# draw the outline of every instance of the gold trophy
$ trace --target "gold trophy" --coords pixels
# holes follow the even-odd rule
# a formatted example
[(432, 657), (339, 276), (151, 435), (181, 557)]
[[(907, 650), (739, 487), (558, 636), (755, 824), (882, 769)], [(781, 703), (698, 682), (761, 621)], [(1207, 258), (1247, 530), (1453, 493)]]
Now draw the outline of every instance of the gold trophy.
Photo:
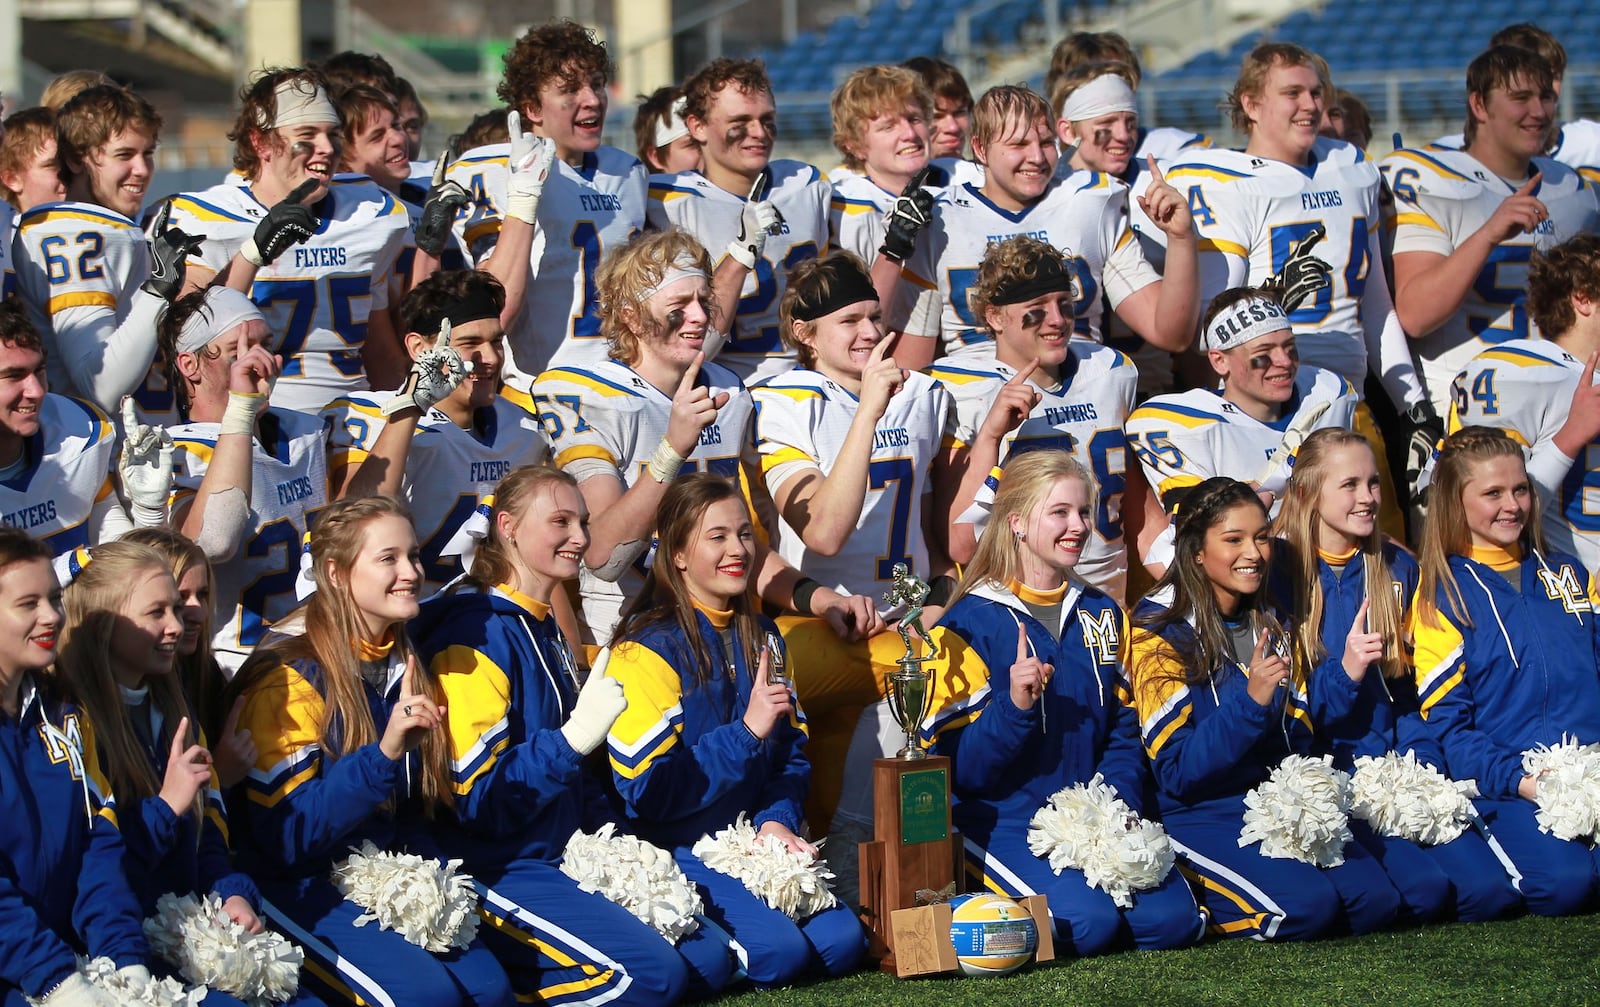
[[(915, 906), (921, 901), (937, 900), (954, 891), (961, 840), (951, 827), (949, 791), (950, 758), (929, 755), (919, 741), (920, 728), (929, 714), (933, 698), (934, 672), (921, 666), (935, 655), (935, 643), (919, 620), (930, 588), (903, 563), (893, 566), (893, 585), (884, 598), (889, 605), (906, 607), (896, 626), (906, 649), (893, 670), (884, 673), (884, 697), (898, 726), (905, 732), (905, 744), (894, 757), (874, 760), (874, 840), (860, 844), (860, 889), (863, 920), (872, 934), (871, 953), (887, 971), (896, 971), (892, 914)], [(919, 657), (913, 634), (925, 644), (928, 653)]]
[[(896, 625), (905, 647), (904, 655), (896, 661), (898, 670), (887, 673), (885, 692), (892, 716), (905, 734), (905, 745), (896, 753), (899, 759), (908, 761), (925, 759), (926, 755), (918, 737), (921, 725), (928, 715), (932, 696), (932, 674), (920, 666), (935, 655), (936, 651), (932, 638), (921, 624), (922, 606), (929, 592), (928, 584), (911, 572), (905, 563), (896, 563), (893, 568), (893, 584), (884, 597), (889, 606), (905, 605), (907, 609)], [(918, 658), (912, 638), (913, 633), (927, 645), (928, 653)]]

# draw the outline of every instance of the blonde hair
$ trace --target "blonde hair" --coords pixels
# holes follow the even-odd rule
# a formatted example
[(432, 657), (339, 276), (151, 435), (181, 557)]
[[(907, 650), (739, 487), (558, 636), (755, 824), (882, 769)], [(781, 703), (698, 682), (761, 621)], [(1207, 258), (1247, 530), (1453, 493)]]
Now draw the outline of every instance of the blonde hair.
[(1070, 454), (1059, 450), (1035, 450), (1010, 460), (1005, 467), (994, 502), (991, 516), (978, 543), (972, 561), (965, 566), (960, 584), (950, 603), (984, 583), (1008, 584), (1021, 579), (1023, 545), (1009, 526), (1013, 515), (1026, 519), (1044, 500), (1058, 482), (1067, 479), (1076, 479), (1086, 487), (1091, 512), (1097, 507), (1099, 487), (1090, 470)]
[(832, 143), (840, 153), (847, 168), (860, 173), (865, 167), (863, 158), (851, 148), (862, 145), (869, 120), (884, 115), (897, 116), (908, 105), (916, 105), (930, 124), (934, 114), (934, 96), (918, 73), (903, 67), (876, 65), (861, 68), (850, 74), (834, 93), (830, 102), (833, 132)]
[[(341, 499), (322, 512), (310, 541), (315, 593), (296, 613), (303, 615), (303, 633), (257, 650), (239, 671), (228, 688), (227, 702), (248, 690), (254, 681), (284, 665), (305, 659), (321, 667), (324, 708), (318, 734), (323, 754), (330, 761), (379, 740), (384, 725), (376, 725), (366, 697), (357, 647), (366, 634), (346, 577), (364, 546), (368, 524), (387, 515), (411, 522), (408, 509), (392, 496)], [(448, 739), (441, 730), (428, 733), (421, 745), (422, 777), (420, 791), (429, 810), (453, 805)], [(409, 689), (443, 703), (443, 691), (427, 662), (413, 661), (414, 652), (403, 625), (394, 628), (391, 660), (410, 665)]]
[(53, 78), (46, 86), (41, 95), (39, 105), (53, 112), (59, 111), (61, 107), (78, 94), (88, 88), (102, 85), (115, 86), (116, 82), (101, 70), (69, 70)]
[[(201, 726), (208, 736), (215, 736), (222, 726), (222, 695), (227, 682), (212, 660), (212, 622), (215, 602), (213, 597), (195, 653), (187, 657), (179, 657), (176, 671), (182, 688), (194, 708)], [(179, 582), (189, 569), (197, 567), (204, 570), (208, 589), (215, 591), (216, 580), (211, 560), (195, 542), (168, 526), (137, 528), (124, 535), (119, 541), (146, 546), (162, 557), (167, 563), (175, 582)]]
[[(976, 278), (967, 291), (968, 308), (981, 327), (998, 336), (987, 322), (987, 313), (993, 299), (1003, 286), (1035, 278), (1048, 260), (1063, 261), (1067, 258), (1058, 248), (1038, 238), (1023, 234), (1010, 237), (988, 245), (978, 269)], [(1062, 293), (1075, 299), (1078, 293), (1075, 281), (1073, 289)], [(1074, 320), (1069, 314), (1067, 324), (1070, 330)]]
[(1244, 134), (1250, 133), (1254, 122), (1245, 112), (1242, 101), (1245, 96), (1260, 98), (1268, 75), (1275, 66), (1307, 66), (1317, 72), (1325, 92), (1324, 101), (1332, 100), (1331, 74), (1325, 60), (1308, 49), (1292, 43), (1272, 42), (1256, 46), (1244, 58), (1234, 87), (1227, 97), (1224, 106), (1229, 113), (1234, 130)]
[[(1273, 532), (1289, 544), (1289, 571), (1293, 584), (1295, 657), (1307, 682), (1313, 669), (1327, 654), (1321, 636), (1325, 599), (1318, 567), (1319, 498), (1328, 476), (1331, 453), (1340, 448), (1363, 447), (1372, 458), (1370, 444), (1358, 433), (1341, 428), (1324, 428), (1309, 435), (1296, 454), (1293, 476), (1288, 483)], [(1377, 527), (1357, 544), (1369, 597), (1368, 624), (1371, 632), (1381, 634), (1386, 644), (1380, 666), (1385, 678), (1403, 678), (1409, 673), (1402, 645), (1403, 603), (1388, 586), (1394, 580), (1383, 552), (1383, 533)]]
[[(636, 236), (609, 255), (600, 266), (596, 276), (601, 332), (607, 340), (610, 357), (630, 366), (637, 364), (641, 356), (641, 342), (657, 324), (645, 310), (646, 294), (660, 282), (674, 262), (681, 258), (690, 259), (706, 273), (708, 285), (713, 271), (710, 256), (698, 240), (687, 232), (674, 228), (663, 231), (646, 231)], [(710, 326), (721, 329), (712, 304)]]
[[(167, 559), (149, 546), (115, 540), (92, 547), (90, 561), (63, 594), (65, 615), (56, 670), (95, 726), (102, 765), (114, 794), (129, 805), (160, 792), (162, 779), (134, 731), (115, 676), (117, 657), (110, 652), (113, 633), (133, 586), (150, 576), (173, 577)], [(157, 675), (145, 679), (152, 707), (161, 714), (163, 735), (153, 740), (158, 752), (165, 753), (182, 718), (190, 719), (190, 733), (184, 744), (200, 742), (200, 732), (176, 675)], [(198, 796), (192, 813), (201, 813)]]
[(976, 145), (980, 143), (987, 147), (991, 142), (1003, 138), (1007, 125), (1019, 123), (1025, 126), (1042, 125), (1048, 135), (1054, 137), (1051, 111), (1046, 99), (1027, 87), (1016, 85), (1003, 85), (991, 88), (979, 98), (973, 109), (971, 141)]
[[(1500, 429), (1482, 426), (1467, 426), (1448, 436), (1438, 454), (1428, 492), (1428, 510), (1422, 531), (1419, 560), (1420, 578), (1416, 608), (1425, 626), (1439, 627), (1437, 595), (1443, 590), (1454, 621), (1470, 628), (1472, 621), (1462, 599), (1461, 591), (1449, 566), (1450, 555), (1469, 556), (1473, 545), (1463, 502), (1464, 491), (1478, 464), (1500, 457), (1513, 457), (1524, 463), (1523, 447)], [(1543, 549), (1538, 493), (1530, 488), (1527, 515), (1520, 541), (1524, 553)]]
[(513, 582), (516, 566), (512, 558), (515, 549), (500, 530), (498, 518), (502, 514), (520, 515), (542, 487), (563, 484), (576, 488), (578, 482), (570, 474), (547, 463), (519, 466), (503, 478), (493, 490), (494, 502), (491, 512), (489, 534), (478, 546), (467, 580), (484, 590)]

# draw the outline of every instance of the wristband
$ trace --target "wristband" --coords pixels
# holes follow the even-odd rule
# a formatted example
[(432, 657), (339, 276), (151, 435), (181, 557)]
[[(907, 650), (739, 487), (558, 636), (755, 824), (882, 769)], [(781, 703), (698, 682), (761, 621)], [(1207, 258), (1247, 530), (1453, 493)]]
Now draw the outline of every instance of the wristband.
[(811, 609), (811, 604), (814, 594), (823, 587), (820, 583), (810, 577), (803, 577), (796, 585), (792, 593), (792, 605), (797, 613), (807, 616), (815, 616), (815, 612)]
[(253, 437), (256, 418), (266, 398), (262, 393), (243, 393), (230, 391), (226, 408), (220, 423), (220, 434), (242, 434)]
[(652, 478), (663, 484), (674, 480), (686, 459), (675, 450), (664, 435), (659, 442), (653, 454), (647, 463), (647, 470)]
[(253, 237), (247, 238), (239, 250), (239, 254), (248, 262), (259, 269), (264, 266), (264, 259)]
[(950, 575), (941, 575), (933, 579), (929, 586), (929, 590), (925, 600), (925, 604), (941, 607), (946, 607), (953, 596), (958, 586), (958, 581)]
[(727, 247), (727, 254), (746, 269), (755, 269), (756, 254), (747, 246), (736, 240)]

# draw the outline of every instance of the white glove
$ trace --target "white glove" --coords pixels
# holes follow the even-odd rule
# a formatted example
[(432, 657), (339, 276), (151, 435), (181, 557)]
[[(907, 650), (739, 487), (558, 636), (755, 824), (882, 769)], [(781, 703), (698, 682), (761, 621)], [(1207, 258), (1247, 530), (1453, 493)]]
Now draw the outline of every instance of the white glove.
[(174, 444), (170, 433), (163, 427), (153, 427), (139, 421), (131, 396), (124, 396), (121, 409), (124, 439), (119, 461), (119, 473), (122, 485), (131, 505), (134, 524), (138, 527), (157, 527), (167, 523), (168, 506), (173, 479)]
[(448, 318), (442, 321), (439, 335), (434, 347), (420, 354), (413, 363), (402, 389), (381, 408), (381, 414), (386, 417), (408, 408), (414, 408), (425, 414), (436, 404), (449, 396), (471, 372), (471, 368), (451, 344), (451, 324)]
[(560, 730), (571, 747), (581, 755), (586, 756), (603, 744), (611, 727), (627, 706), (621, 683), (605, 674), (610, 656), (610, 648), (603, 649), (578, 696), (572, 714)]
[(520, 114), (514, 110), (507, 114), (507, 124), (511, 139), (508, 163), (510, 173), (507, 185), (506, 214), (532, 225), (536, 223), (536, 214), (542, 191), (556, 156), (554, 140), (522, 131)]
[(741, 213), (739, 234), (727, 249), (727, 254), (748, 269), (754, 269), (756, 260), (761, 256), (768, 235), (777, 233), (782, 228), (783, 216), (773, 204), (765, 200), (746, 201)]
[(45, 995), (41, 997), (28, 999), (38, 1007), (117, 1007), (115, 999), (108, 993), (95, 986), (80, 973), (74, 972)]

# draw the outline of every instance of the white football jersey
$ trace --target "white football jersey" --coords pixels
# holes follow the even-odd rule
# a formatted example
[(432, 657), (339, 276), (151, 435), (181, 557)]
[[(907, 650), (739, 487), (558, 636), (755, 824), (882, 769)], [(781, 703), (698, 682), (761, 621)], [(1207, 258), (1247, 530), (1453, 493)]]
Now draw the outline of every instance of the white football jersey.
[(1134, 158), (1135, 166), (1142, 170), (1147, 156), (1155, 156), (1159, 162), (1173, 160), (1191, 151), (1213, 147), (1213, 141), (1209, 136), (1172, 127), (1140, 127), (1137, 134), (1138, 142)]
[[(828, 251), (831, 186), (815, 167), (795, 160), (772, 160), (768, 166), (771, 175), (767, 198), (783, 217), (781, 233), (767, 237), (762, 254), (746, 276), (737, 311), (716, 360), (750, 383), (796, 367), (795, 353), (780, 338), (779, 307), (790, 268)], [(731, 193), (715, 185), (697, 171), (650, 177), (648, 217), (651, 227), (663, 230), (676, 227), (698, 238), (718, 264), (737, 235), (747, 193)]]
[(107, 416), (90, 403), (53, 393), (45, 395), (40, 405), (40, 430), (26, 441), (19, 471), (0, 480), (0, 522), (19, 529), (47, 543), (57, 557), (80, 547), (95, 544), (91, 517), (96, 507), (115, 493), (113, 477), (117, 468), (119, 449), (115, 431)]
[[(1074, 336), (1098, 342), (1102, 339), (1101, 320), (1106, 300), (1114, 310), (1126, 297), (1161, 278), (1144, 258), (1128, 224), (1126, 184), (1106, 174), (1078, 170), (1053, 180), (1039, 202), (1016, 214), (994, 205), (972, 184), (950, 187), (936, 205), (934, 222), (919, 239), (917, 250), (906, 263), (894, 318), (908, 317), (903, 331), (918, 336), (942, 336), (946, 355), (982, 359), (992, 356), (992, 338), (968, 306), (967, 297), (989, 245), (1022, 234), (1045, 240), (1068, 256), (1076, 278)], [(938, 292), (936, 301), (921, 295), (920, 290)]]
[[(862, 512), (846, 547), (833, 557), (807, 549), (799, 533), (780, 517), (777, 541), (781, 557), (807, 576), (837, 590), (871, 597), (878, 602), (893, 583), (893, 565), (904, 562), (912, 571), (928, 570), (928, 553), (923, 524), (924, 497), (931, 491), (931, 467), (938, 453), (951, 404), (951, 396), (936, 380), (912, 371), (877, 423)], [(752, 387), (757, 413), (757, 437), (763, 478), (772, 497), (785, 482), (808, 470), (831, 474), (859, 407), (859, 398), (816, 370), (797, 369)]]
[[(506, 333), (510, 358), (504, 369), (507, 383), (526, 392), (537, 375), (551, 364), (588, 365), (606, 359), (608, 343), (601, 333), (595, 277), (603, 258), (643, 228), (646, 217), (647, 170), (636, 157), (612, 146), (604, 146), (584, 155), (581, 168), (557, 159), (546, 181), (536, 212), (537, 223), (530, 254), (531, 271), (522, 309)], [(453, 225), (471, 260), (480, 266), (488, 259), (498, 238), (509, 175), (509, 142), (471, 149), (452, 165), (447, 175), (467, 189), (472, 199)]]
[[(554, 444), (555, 464), (581, 482), (593, 477), (610, 475), (629, 487), (645, 476), (645, 466), (668, 428), (672, 398), (646, 381), (627, 366), (610, 358), (587, 368), (565, 367), (547, 369), (533, 385), (532, 399)], [(707, 470), (738, 482), (743, 471), (755, 471), (754, 403), (737, 374), (709, 360), (701, 368), (697, 382), (714, 397), (725, 392), (729, 397), (715, 422), (701, 431), (700, 442), (679, 471), (683, 475)], [(580, 572), (580, 590), (585, 624), (595, 644), (608, 644), (626, 602), (638, 593), (653, 553), (653, 547), (612, 583), (596, 577), (585, 567)]]
[[(273, 351), (283, 358), (283, 367), (270, 399), (273, 406), (315, 413), (335, 397), (368, 388), (362, 357), (369, 316), (389, 307), (395, 264), (411, 237), (404, 205), (370, 181), (334, 182), (323, 202), (314, 207), (321, 221), (314, 237), (287, 249), (271, 264), (260, 269), (248, 295), (263, 313), (274, 337)], [(202, 192), (180, 194), (172, 200), (171, 223), (192, 235), (206, 236), (197, 260), (206, 268), (220, 272), (251, 236), (267, 210), (246, 186), (224, 184)]]
[[(462, 572), (459, 557), (441, 555), (443, 549), (497, 483), (516, 467), (548, 460), (552, 447), (539, 418), (504, 397), (497, 397), (493, 404), (476, 411), (472, 430), (459, 427), (437, 408), (422, 416), (408, 452), (400, 494), (411, 509), (429, 592), (436, 591)], [(359, 467), (371, 451), (387, 423), (380, 408), (393, 394), (360, 393), (334, 400), (322, 413), (328, 434), (328, 468)]]
[[(19, 216), (13, 253), (18, 286), (34, 324), (49, 348), (68, 331), (100, 324), (108, 314), (119, 324), (126, 318), (134, 294), (150, 274), (150, 255), (147, 241), (135, 222), (97, 204), (65, 202), (43, 204)], [(75, 392), (59, 352), (47, 352), (47, 372), (51, 387), (67, 395)]]
[[(1563, 123), (1558, 131), (1555, 144), (1546, 156), (1578, 171), (1592, 184), (1600, 183), (1600, 123), (1590, 119), (1578, 119)], [(1438, 138), (1429, 147), (1462, 150), (1465, 146), (1464, 134), (1457, 133)]]
[(1228, 288), (1260, 284), (1281, 270), (1294, 245), (1320, 224), (1327, 233), (1310, 253), (1331, 267), (1331, 283), (1289, 315), (1302, 363), (1334, 371), (1360, 387), (1368, 369), (1367, 326), (1382, 327), (1391, 315), (1380, 249), (1380, 172), (1359, 149), (1342, 142), (1320, 137), (1311, 151), (1309, 168), (1226, 149), (1187, 150), (1165, 174), (1167, 181), (1186, 196), (1199, 233), (1202, 256), (1201, 295), (1203, 305)]
[[(1294, 456), (1269, 467), (1268, 460), (1283, 442), (1284, 434), (1302, 413), (1309, 418), (1306, 433), (1326, 427), (1350, 428), (1359, 396), (1356, 388), (1336, 373), (1302, 364), (1296, 377), (1294, 395), (1276, 422), (1261, 422), (1222, 397), (1221, 392), (1204, 387), (1152, 398), (1133, 411), (1126, 423), (1127, 442), (1142, 465), (1146, 481), (1158, 493), (1166, 510), (1172, 512), (1175, 500), (1168, 500), (1169, 493), (1181, 493), (1209, 478), (1224, 475), (1249, 482), (1280, 496), (1293, 470)], [(1309, 420), (1319, 410), (1319, 418)]]
[[(1487, 348), (1472, 359), (1452, 382), (1448, 432), (1469, 424), (1502, 428), (1530, 449), (1535, 458), (1553, 458), (1560, 453), (1552, 441), (1568, 418), (1572, 398), (1586, 365), (1554, 343), (1542, 340), (1513, 340)], [(1560, 481), (1542, 479), (1544, 467), (1531, 460), (1527, 469), (1540, 486), (1544, 535), (1550, 547), (1576, 555), (1589, 570), (1600, 569), (1600, 438), (1586, 444), (1581, 456), (1569, 465), (1563, 456), (1555, 468), (1564, 473)]]
[[(1596, 231), (1600, 220), (1595, 188), (1571, 168), (1546, 158), (1535, 158), (1529, 170), (1544, 175), (1534, 195), (1546, 205), (1550, 216), (1531, 234), (1519, 233), (1494, 248), (1458, 310), (1437, 329), (1414, 342), (1427, 392), (1441, 416), (1449, 409), (1451, 382), (1468, 361), (1492, 344), (1537, 337), (1537, 327), (1529, 318), (1525, 307), (1527, 268), (1533, 251), (1552, 247), (1579, 233)], [(1422, 150), (1400, 149), (1385, 159), (1383, 167), (1394, 198), (1394, 255), (1422, 251), (1448, 256), (1489, 220), (1502, 201), (1525, 183), (1501, 179), (1464, 151), (1430, 148)]]
[[(848, 251), (858, 256), (870, 268), (877, 258), (886, 233), (885, 215), (900, 193), (887, 191), (864, 174), (845, 173), (840, 180), (834, 181), (829, 210), (830, 242), (832, 248)], [(931, 185), (924, 187), (936, 197), (943, 190), (939, 187)]]
[[(1033, 450), (1055, 448), (1069, 451), (1093, 473), (1100, 487), (1094, 529), (1076, 569), (1077, 575), (1121, 602), (1124, 597), (1128, 564), (1121, 509), (1129, 456), (1123, 426), (1134, 405), (1138, 374), (1130, 359), (1121, 352), (1086, 341), (1070, 341), (1068, 358), (1062, 365), (1062, 385), (1048, 388), (1042, 371), (1029, 378), (1041, 397), (1028, 419), (1004, 438), (999, 459), (1001, 467), (1014, 455)], [(984, 361), (961, 355), (937, 360), (926, 372), (948, 388), (954, 402), (945, 427), (945, 447), (970, 446), (1001, 387), (1016, 374), (1013, 368), (992, 358)], [(979, 502), (992, 495), (996, 479), (979, 494)]]
[[(261, 413), (253, 446), (248, 532), (231, 558), (213, 562), (214, 578), (212, 589), (216, 616), (212, 648), (219, 662), (230, 674), (239, 668), (270, 626), (297, 606), (296, 586), (304, 537), (319, 511), (329, 503), (324, 426), (318, 415), (273, 407)], [(193, 499), (207, 471), (221, 425), (197, 422), (171, 428), (175, 449), (174, 511)], [(272, 427), (270, 445), (264, 447), (260, 431), (264, 423)]]

